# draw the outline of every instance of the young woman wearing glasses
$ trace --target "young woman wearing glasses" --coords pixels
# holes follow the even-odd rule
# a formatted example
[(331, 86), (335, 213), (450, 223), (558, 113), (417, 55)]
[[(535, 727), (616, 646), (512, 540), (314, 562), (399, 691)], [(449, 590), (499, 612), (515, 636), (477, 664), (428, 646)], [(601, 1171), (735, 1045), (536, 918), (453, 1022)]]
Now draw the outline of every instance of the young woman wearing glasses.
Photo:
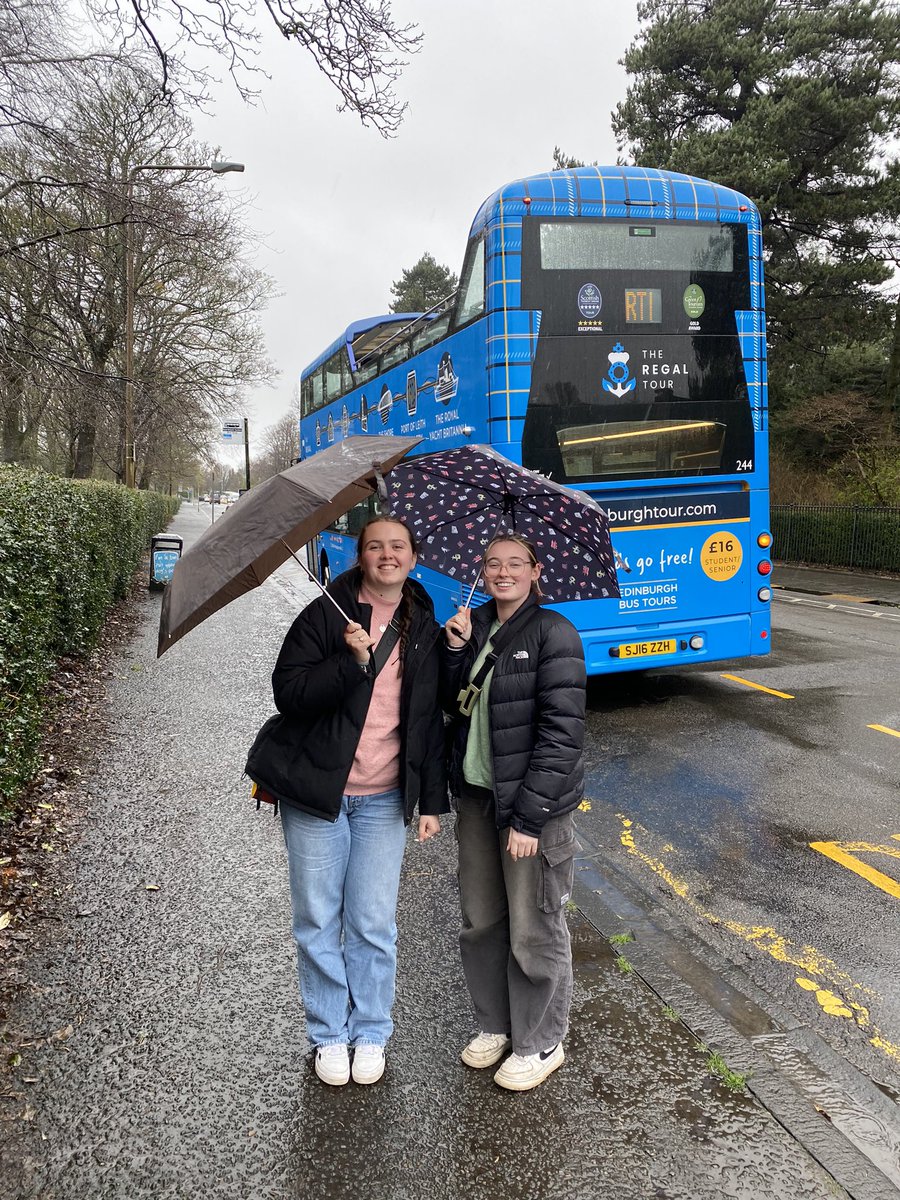
[(523, 538), (503, 534), (489, 542), (481, 571), (490, 601), (473, 611), (463, 607), (446, 622), (442, 688), (452, 723), (449, 763), (450, 789), (456, 799), (462, 924), (460, 944), (464, 973), (481, 1030), (460, 1053), (463, 1063), (474, 1068), (488, 1068), (502, 1061), (493, 1079), (506, 1090), (523, 1091), (536, 1087), (561, 1065), (572, 992), (572, 962), (565, 907), (571, 893), (576, 849), (572, 813), (582, 799), (584, 717), (586, 676), (581, 638), (568, 619), (540, 607), (540, 566), (533, 546)]

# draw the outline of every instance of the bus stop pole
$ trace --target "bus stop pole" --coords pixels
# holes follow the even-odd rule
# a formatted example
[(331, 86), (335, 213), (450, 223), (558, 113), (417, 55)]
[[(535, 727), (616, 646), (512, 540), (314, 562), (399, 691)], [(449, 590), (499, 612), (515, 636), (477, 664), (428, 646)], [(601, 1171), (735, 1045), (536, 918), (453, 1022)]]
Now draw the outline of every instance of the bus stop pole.
[(251, 485), (250, 478), (250, 461), (249, 438), (249, 429), (248, 418), (244, 416), (244, 436), (245, 458), (245, 486), (248, 491)]

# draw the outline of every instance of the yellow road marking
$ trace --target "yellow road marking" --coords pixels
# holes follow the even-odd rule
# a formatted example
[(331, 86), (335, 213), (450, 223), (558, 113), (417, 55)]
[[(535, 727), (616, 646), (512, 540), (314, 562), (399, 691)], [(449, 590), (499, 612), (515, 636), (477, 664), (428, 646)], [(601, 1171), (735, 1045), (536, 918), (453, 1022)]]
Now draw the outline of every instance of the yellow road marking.
[[(894, 1060), (900, 1063), (900, 1045), (885, 1038), (880, 1029), (872, 1024), (869, 1008), (852, 997), (882, 999), (873, 990), (855, 982), (831, 960), (809, 945), (799, 947), (770, 927), (745, 925), (721, 918), (709, 911), (690, 895), (688, 884), (676, 876), (663, 861), (650, 855), (637, 846), (635, 834), (641, 827), (620, 813), (618, 817), (622, 823), (621, 844), (669, 885), (676, 894), (692, 908), (697, 915), (711, 924), (727, 930), (777, 962), (798, 968), (806, 974), (795, 978), (795, 983), (806, 992), (812, 993), (825, 1015), (850, 1020), (865, 1034), (869, 1044)], [(882, 851), (900, 857), (900, 852), (882, 846)], [(864, 845), (855, 843), (850, 848), (862, 849)], [(891, 835), (899, 841), (900, 835)]]
[(791, 694), (785, 693), (753, 682), (731, 674), (722, 674), (721, 677), (781, 698), (788, 699), (796, 698)]
[(900, 738), (900, 731), (895, 730), (878, 724), (871, 724), (866, 727), (871, 729), (891, 735)]
[(888, 894), (900, 900), (900, 883), (859, 859), (849, 851), (884, 854), (892, 858), (900, 859), (900, 851), (891, 847), (879, 847), (864, 843), (810, 842), (810, 848), (815, 850), (857, 874)]
[(815, 998), (827, 1015), (853, 1018), (855, 1009), (859, 1023), (868, 1024), (868, 1011), (865, 1007), (844, 999), (833, 992), (822, 988), (813, 981), (799, 976), (795, 981), (802, 989), (815, 993)]

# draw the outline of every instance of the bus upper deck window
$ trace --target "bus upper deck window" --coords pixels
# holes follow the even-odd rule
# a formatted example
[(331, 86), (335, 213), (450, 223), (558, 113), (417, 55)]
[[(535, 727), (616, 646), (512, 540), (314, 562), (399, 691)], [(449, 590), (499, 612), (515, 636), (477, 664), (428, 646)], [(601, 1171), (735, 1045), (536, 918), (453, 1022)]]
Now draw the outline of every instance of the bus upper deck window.
[(410, 348), (408, 342), (401, 342), (396, 346), (387, 351), (383, 356), (381, 365), (383, 370), (385, 370), (410, 356)]
[(428, 322), (424, 329), (415, 335), (412, 341), (412, 350), (414, 354), (442, 339), (447, 333), (449, 326), (449, 315)]
[(325, 397), (327, 402), (343, 395), (343, 378), (341, 354), (339, 353), (332, 356), (325, 365)]
[(324, 375), (323, 371), (320, 367), (310, 378), (311, 388), (311, 405), (313, 411), (323, 406), (325, 400), (324, 387)]

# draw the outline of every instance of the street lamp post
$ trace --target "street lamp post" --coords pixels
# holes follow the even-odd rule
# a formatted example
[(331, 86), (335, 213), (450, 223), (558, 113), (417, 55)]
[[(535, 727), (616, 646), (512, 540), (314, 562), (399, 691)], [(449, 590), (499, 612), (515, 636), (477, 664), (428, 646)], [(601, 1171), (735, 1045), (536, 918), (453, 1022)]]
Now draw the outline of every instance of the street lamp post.
[(125, 344), (124, 445), (124, 482), (127, 487), (134, 488), (136, 484), (135, 431), (134, 412), (134, 306), (135, 292), (134, 267), (133, 198), (134, 179), (138, 171), (178, 171), (182, 172), (207, 171), (217, 174), (244, 172), (244, 163), (216, 160), (209, 164), (186, 165), (139, 164), (130, 168), (126, 177), (126, 205), (124, 221), (125, 293)]

